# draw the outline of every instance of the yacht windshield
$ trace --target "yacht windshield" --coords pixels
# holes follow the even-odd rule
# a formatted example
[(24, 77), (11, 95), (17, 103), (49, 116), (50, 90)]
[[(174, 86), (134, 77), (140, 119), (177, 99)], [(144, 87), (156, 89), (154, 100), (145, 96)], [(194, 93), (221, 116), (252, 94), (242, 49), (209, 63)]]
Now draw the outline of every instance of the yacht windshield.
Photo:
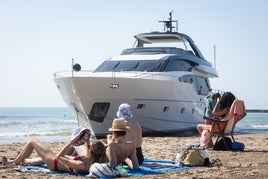
[(168, 66), (166, 66), (164, 71), (191, 71), (191, 70), (193, 66), (193, 63), (191, 66), (190, 62), (185, 61), (180, 59), (173, 59), (175, 60), (171, 60), (167, 65)]
[(164, 62), (164, 60), (131, 60), (127, 61), (105, 61), (94, 71), (97, 72), (106, 72), (111, 71), (115, 72), (122, 71), (140, 71), (159, 72)]

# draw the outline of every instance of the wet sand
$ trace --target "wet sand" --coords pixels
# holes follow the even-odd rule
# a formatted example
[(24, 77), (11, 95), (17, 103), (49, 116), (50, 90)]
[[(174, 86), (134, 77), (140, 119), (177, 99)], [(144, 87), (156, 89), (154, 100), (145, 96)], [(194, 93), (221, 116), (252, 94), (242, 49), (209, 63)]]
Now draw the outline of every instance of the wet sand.
[[(197, 178), (256, 178), (260, 179), (268, 178), (268, 134), (250, 134), (245, 135), (235, 135), (236, 142), (237, 141), (245, 143), (245, 151), (217, 151), (209, 150), (210, 154), (210, 162), (215, 162), (212, 167), (197, 167), (184, 170), (155, 175), (146, 175), (142, 177), (131, 177), (134, 178)], [(193, 137), (144, 137), (142, 146), (145, 157), (153, 159), (165, 159), (174, 160), (177, 154), (178, 148), (189, 142), (198, 143), (199, 141), (199, 136), (195, 136)], [(61, 178), (65, 179), (70, 178), (79, 178), (78, 176), (68, 175), (58, 175), (30, 172), (23, 173), (10, 168), (0, 169), (0, 178), (35, 178), (48, 179)], [(16, 143), (14, 144), (8, 144), (0, 145), (0, 156), (6, 156), (13, 159), (22, 148), (24, 144), (20, 143)], [(54, 143), (50, 143), (52, 150), (56, 152), (60, 150), (64, 145), (66, 143), (59, 142)], [(34, 157), (37, 154), (33, 154)]]

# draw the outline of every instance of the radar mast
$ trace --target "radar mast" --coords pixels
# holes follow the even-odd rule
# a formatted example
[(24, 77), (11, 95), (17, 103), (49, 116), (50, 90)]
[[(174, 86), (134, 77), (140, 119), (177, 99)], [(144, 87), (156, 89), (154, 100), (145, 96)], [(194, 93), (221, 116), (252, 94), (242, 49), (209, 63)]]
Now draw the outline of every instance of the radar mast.
[[(172, 20), (172, 15), (173, 11), (172, 10), (169, 14), (169, 16), (170, 16), (168, 21), (160, 21), (158, 22), (164, 23), (164, 32), (173, 32), (173, 29), (175, 28), (177, 33), (178, 29), (178, 21), (176, 20)], [(173, 23), (176, 23), (174, 27), (173, 25)]]

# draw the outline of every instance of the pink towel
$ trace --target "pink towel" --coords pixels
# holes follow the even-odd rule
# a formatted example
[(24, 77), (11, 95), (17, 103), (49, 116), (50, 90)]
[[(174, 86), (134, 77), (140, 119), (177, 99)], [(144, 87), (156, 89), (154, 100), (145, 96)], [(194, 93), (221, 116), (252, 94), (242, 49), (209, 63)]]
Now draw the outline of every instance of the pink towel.
[(225, 116), (223, 120), (225, 121), (226, 119), (226, 121), (233, 117), (234, 115), (235, 117), (236, 122), (240, 120), (244, 117), (246, 116), (246, 111), (245, 106), (243, 101), (241, 100), (236, 99), (233, 103), (230, 109), (229, 110), (228, 114)]

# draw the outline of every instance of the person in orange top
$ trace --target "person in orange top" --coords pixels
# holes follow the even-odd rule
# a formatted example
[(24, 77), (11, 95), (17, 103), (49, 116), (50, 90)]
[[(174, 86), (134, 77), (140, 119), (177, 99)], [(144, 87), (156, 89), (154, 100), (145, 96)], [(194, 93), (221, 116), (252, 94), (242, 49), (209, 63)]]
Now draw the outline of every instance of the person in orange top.
[[(223, 94), (222, 97), (218, 97), (217, 100), (217, 102), (214, 108), (213, 109), (212, 114), (218, 116), (220, 116), (220, 118), (224, 118), (224, 117), (228, 112), (233, 102), (236, 98), (231, 92), (227, 92)], [(212, 125), (203, 124), (199, 124), (197, 125), (197, 129), (199, 133), (200, 134), (201, 134), (203, 130), (210, 130), (212, 126)]]
[[(231, 92), (227, 92), (222, 95), (222, 97), (217, 97), (217, 102), (214, 108), (213, 109), (212, 114), (220, 117), (220, 119), (224, 118), (225, 116), (228, 112), (232, 104), (236, 98)], [(197, 125), (197, 129), (199, 133), (200, 135), (201, 133), (201, 140), (202, 138), (202, 133), (205, 129), (206, 130), (210, 131), (212, 128), (212, 124), (199, 124)], [(206, 145), (206, 148), (212, 148), (214, 144), (213, 145), (212, 138), (209, 139), (211, 140), (205, 140), (209, 143), (203, 144)]]

